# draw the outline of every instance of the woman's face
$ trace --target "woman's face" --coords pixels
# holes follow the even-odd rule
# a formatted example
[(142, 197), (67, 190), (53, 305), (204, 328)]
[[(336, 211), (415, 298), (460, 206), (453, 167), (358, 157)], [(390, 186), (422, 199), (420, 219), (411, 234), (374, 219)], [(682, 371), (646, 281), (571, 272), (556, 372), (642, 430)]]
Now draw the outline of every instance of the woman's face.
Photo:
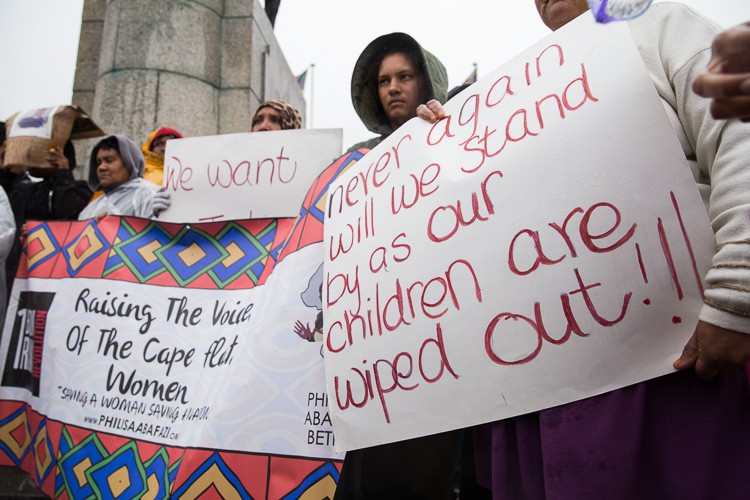
[(279, 111), (269, 106), (265, 106), (257, 111), (253, 119), (252, 128), (251, 127), (252, 132), (281, 130), (282, 115)]
[(407, 121), (416, 116), (416, 108), (421, 102), (419, 73), (409, 57), (405, 53), (397, 52), (384, 57), (380, 65), (378, 75), (378, 93), (382, 107), (394, 130)]
[(130, 173), (124, 164), (118, 150), (101, 148), (97, 152), (96, 156), (97, 174), (98, 180), (102, 188), (113, 189), (126, 182), (130, 179)]

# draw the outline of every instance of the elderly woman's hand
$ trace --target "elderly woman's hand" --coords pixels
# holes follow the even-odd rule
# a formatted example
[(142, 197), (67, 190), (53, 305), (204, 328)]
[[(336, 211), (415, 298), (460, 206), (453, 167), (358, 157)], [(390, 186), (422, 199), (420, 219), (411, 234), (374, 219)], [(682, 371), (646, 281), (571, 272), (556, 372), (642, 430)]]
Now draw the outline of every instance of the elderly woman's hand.
[(699, 377), (706, 379), (712, 378), (720, 371), (738, 370), (744, 367), (750, 359), (750, 335), (718, 327), (711, 324), (699, 321), (694, 333), (685, 346), (679, 359), (674, 362), (674, 368), (681, 370), (694, 368)]
[(750, 121), (750, 21), (721, 32), (715, 37), (712, 47), (712, 57), (705, 71), (698, 76), (693, 83), (693, 88), (696, 93), (704, 97), (714, 98), (711, 107), (711, 113), (716, 119), (739, 118), (744, 121)]

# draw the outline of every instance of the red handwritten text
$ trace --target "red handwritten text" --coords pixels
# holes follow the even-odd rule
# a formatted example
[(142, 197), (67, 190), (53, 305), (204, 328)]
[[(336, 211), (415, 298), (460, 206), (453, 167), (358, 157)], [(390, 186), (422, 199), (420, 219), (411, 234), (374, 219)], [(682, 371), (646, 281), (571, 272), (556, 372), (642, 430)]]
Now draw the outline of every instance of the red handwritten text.
[[(548, 224), (566, 244), (571, 258), (575, 258), (578, 254), (567, 226), (576, 214), (584, 213), (578, 224), (578, 233), (584, 246), (592, 253), (606, 253), (617, 249), (631, 239), (637, 226), (634, 222), (620, 238), (607, 246), (600, 246), (597, 241), (611, 236), (619, 227), (621, 220), (620, 211), (613, 204), (602, 202), (593, 205), (584, 212), (580, 207), (576, 207), (568, 213), (561, 226), (556, 223)], [(510, 244), (508, 252), (508, 265), (510, 270), (517, 275), (526, 275), (531, 273), (542, 265), (553, 265), (562, 261), (567, 257), (567, 253), (550, 257), (545, 251), (539, 231), (528, 229), (523, 229), (514, 236)], [(591, 220), (595, 213), (604, 211), (611, 212), (614, 218), (609, 228), (600, 233), (594, 235), (590, 229)], [(522, 252), (516, 252), (516, 245), (524, 240), (530, 240), (533, 245), (534, 252), (529, 252), (526, 246)], [(518, 264), (519, 259), (530, 254), (533, 254), (533, 262)]]
[[(578, 110), (588, 102), (597, 102), (590, 85), (585, 65), (580, 64), (580, 74), (559, 91), (542, 97), (529, 106), (517, 108), (504, 118), (493, 118), (493, 124), (498, 122), (505, 125), (498, 128), (484, 124), (484, 111), (503, 103), (506, 97), (516, 95), (521, 84), (515, 85), (517, 90), (513, 91), (515, 79), (505, 74), (493, 83), (485, 96), (476, 94), (469, 96), (456, 117), (450, 115), (434, 124), (427, 137), (427, 145), (437, 145), (447, 138), (455, 138), (458, 134), (458, 145), (475, 160), (470, 160), (468, 155), (461, 170), (468, 173), (474, 172), (482, 167), (487, 159), (499, 155), (509, 143), (515, 143), (539, 134), (546, 126), (545, 115), (555, 115), (564, 120), (569, 112)], [(566, 64), (562, 49), (559, 45), (552, 45), (544, 49), (536, 59), (536, 72), (538, 77), (542, 76), (542, 61), (545, 54), (558, 54), (558, 69)], [(526, 86), (532, 85), (529, 62), (524, 73)]]
[[(438, 335), (434, 338), (427, 338), (420, 346), (416, 361), (410, 352), (399, 352), (392, 360), (379, 359), (363, 370), (353, 367), (348, 371), (351, 378), (345, 379), (339, 376), (334, 376), (334, 390), (336, 394), (336, 402), (341, 411), (351, 407), (362, 408), (377, 397), (380, 403), (386, 422), (391, 423), (386, 399), (386, 395), (396, 390), (411, 391), (419, 387), (421, 382), (432, 383), (438, 382), (446, 371), (455, 379), (459, 379), (448, 359), (439, 322), (436, 329)], [(343, 401), (341, 392), (345, 386)], [(365, 359), (362, 364), (368, 364)]]
[[(555, 345), (561, 345), (568, 341), (573, 333), (582, 337), (590, 335), (581, 328), (571, 306), (571, 295), (580, 294), (587, 310), (596, 323), (605, 327), (614, 326), (623, 320), (627, 312), (632, 292), (628, 292), (624, 295), (619, 315), (614, 319), (610, 320), (601, 315), (598, 311), (589, 292), (590, 289), (602, 286), (601, 283), (585, 284), (578, 269), (573, 269), (579, 287), (560, 295), (561, 306), (567, 322), (564, 333), (558, 338), (553, 337), (548, 331), (543, 320), (541, 306), (539, 302), (534, 303), (534, 319), (524, 315), (510, 312), (503, 312), (495, 316), (486, 329), (484, 338), (486, 354), (494, 363), (502, 365), (512, 365), (528, 363), (539, 354), (545, 341)], [(530, 353), (516, 359), (505, 359), (502, 353), (498, 353), (498, 348), (493, 341), (495, 336), (500, 334), (508, 322), (517, 322), (520, 320), (531, 328), (532, 343), (533, 347)], [(517, 342), (511, 342), (513, 352), (518, 352)], [(518, 333), (517, 328), (513, 333)]]
[(381, 290), (379, 282), (375, 284), (375, 297), (366, 297), (365, 304), (362, 299), (357, 265), (353, 277), (346, 274), (327, 275), (326, 284), (327, 308), (333, 306), (345, 295), (357, 295), (357, 307), (344, 311), (343, 318), (332, 321), (328, 326), (326, 338), (326, 349), (332, 353), (339, 353), (358, 339), (366, 340), (368, 337), (381, 336), (402, 326), (410, 325), (413, 320), (420, 316), (432, 319), (437, 319), (447, 314), (450, 309), (460, 311), (462, 303), (458, 291), (463, 290), (473, 290), (477, 302), (483, 301), (477, 276), (471, 264), (463, 259), (458, 259), (450, 264), (444, 273), (427, 280), (404, 283), (397, 279), (391, 292)]

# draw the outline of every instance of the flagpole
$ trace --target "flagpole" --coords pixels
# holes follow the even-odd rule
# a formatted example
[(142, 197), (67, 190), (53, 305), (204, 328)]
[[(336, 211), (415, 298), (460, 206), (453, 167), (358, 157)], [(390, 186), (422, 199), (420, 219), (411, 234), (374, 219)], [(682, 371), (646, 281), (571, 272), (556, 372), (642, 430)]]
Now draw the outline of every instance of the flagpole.
[(313, 128), (314, 104), (314, 73), (315, 63), (311, 64), (310, 65), (311, 77), (310, 108), (310, 127), (308, 128)]

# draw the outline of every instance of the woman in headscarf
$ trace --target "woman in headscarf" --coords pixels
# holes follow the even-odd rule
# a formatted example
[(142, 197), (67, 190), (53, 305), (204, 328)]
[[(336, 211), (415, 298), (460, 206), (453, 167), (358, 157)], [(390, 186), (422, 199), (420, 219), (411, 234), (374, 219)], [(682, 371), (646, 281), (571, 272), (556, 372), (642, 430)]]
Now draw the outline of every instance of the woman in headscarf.
[(252, 117), (251, 126), (251, 132), (300, 129), (302, 121), (300, 113), (293, 107), (289, 104), (281, 100), (275, 99), (262, 102)]
[(154, 184), (143, 179), (145, 164), (142, 152), (132, 140), (123, 135), (110, 135), (95, 145), (91, 153), (89, 169), (89, 182), (92, 187), (103, 191), (103, 195), (92, 201), (79, 215), (79, 220), (99, 217), (106, 215), (132, 216), (146, 218), (152, 218), (169, 205), (169, 195)]

